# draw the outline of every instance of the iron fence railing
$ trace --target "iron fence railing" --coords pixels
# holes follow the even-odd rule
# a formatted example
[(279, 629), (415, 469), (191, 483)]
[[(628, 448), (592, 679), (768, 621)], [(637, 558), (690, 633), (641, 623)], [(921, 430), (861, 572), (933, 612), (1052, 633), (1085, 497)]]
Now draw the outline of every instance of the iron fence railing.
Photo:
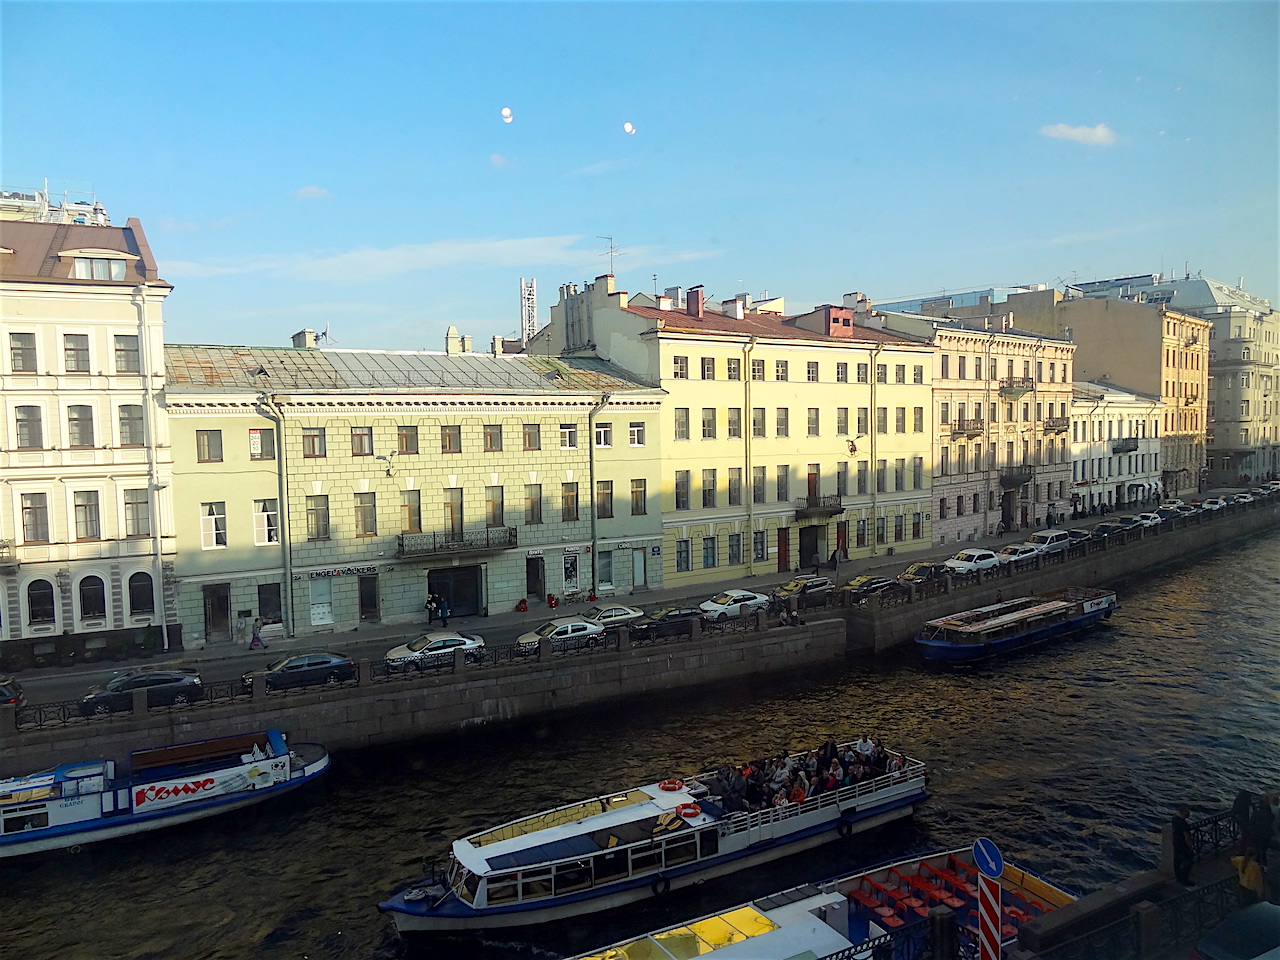
[(638, 634), (634, 632), (630, 634), (629, 642), (632, 647), (643, 647), (662, 646), (689, 642), (691, 638), (691, 629), (687, 624), (681, 632), (669, 632), (658, 635), (648, 632)]
[(42, 729), (46, 727), (63, 725), (95, 719), (94, 715), (86, 715), (81, 712), (81, 698), (76, 699), (30, 704), (17, 710), (16, 715), (16, 728)]
[(703, 630), (708, 633), (746, 633), (755, 631), (756, 618), (754, 614), (750, 614), (719, 621), (710, 621), (704, 624)]
[(1240, 835), (1240, 826), (1230, 810), (1193, 820), (1189, 825), (1192, 834), (1193, 846), (1197, 859), (1202, 859), (1222, 852), (1233, 847), (1238, 842)]
[(1160, 919), (1160, 947), (1172, 949), (1197, 938), (1220, 923), (1229, 915), (1242, 906), (1239, 899), (1238, 882), (1233, 875), (1185, 892), (1158, 904)]
[(1137, 960), (1141, 949), (1138, 918), (1136, 914), (1130, 914), (1120, 919), (1092, 930), (1081, 936), (1038, 953), (1038, 960)]

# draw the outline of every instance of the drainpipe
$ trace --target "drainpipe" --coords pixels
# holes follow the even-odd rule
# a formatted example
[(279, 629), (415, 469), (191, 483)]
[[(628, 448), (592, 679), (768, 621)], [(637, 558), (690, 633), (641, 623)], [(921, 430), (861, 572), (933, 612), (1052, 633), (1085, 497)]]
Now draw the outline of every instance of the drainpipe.
[[(160, 600), (160, 620), (163, 648), (167, 653), (170, 647), (168, 627), (167, 593), (163, 574), (161, 521), (162, 512), (159, 508), (160, 493), (157, 474), (155, 450), (156, 446), (155, 423), (153, 415), (154, 392), (152, 385), (152, 372), (148, 361), (147, 318), (148, 302), (146, 284), (139, 284), (134, 291), (134, 302), (138, 315), (139, 362), (143, 375), (144, 402), (143, 406), (144, 432), (146, 437), (148, 494), (153, 554), (154, 586), (159, 588)], [(126, 584), (125, 597), (129, 593)]]
[(744, 447), (744, 484), (750, 488), (744, 493), (747, 509), (747, 532), (751, 540), (748, 546), (748, 576), (754, 576), (754, 489), (752, 472), (751, 441), (753, 433), (751, 398), (751, 384), (750, 355), (757, 341), (758, 337), (752, 336), (743, 349), (744, 417), (743, 431)]
[(594, 422), (598, 413), (606, 407), (611, 397), (611, 393), (606, 392), (601, 395), (599, 402), (589, 411), (588, 419), (589, 483), (589, 495), (591, 497), (590, 530), (592, 559), (591, 564), (591, 595), (598, 595), (598, 572), (597, 568), (598, 548), (597, 516), (598, 506), (596, 498)]
[(294, 620), (292, 590), (291, 540), (290, 531), (290, 504), (288, 498), (288, 488), (283, 415), (270, 391), (264, 390), (259, 399), (260, 406), (265, 410), (267, 418), (273, 421), (276, 451), (278, 508), (277, 512), (283, 573), (281, 608), (285, 636), (294, 636), (293, 624)]
[[(870, 384), (869, 431), (870, 435), (869, 466), (871, 471), (876, 470), (877, 455), (878, 421), (876, 403), (876, 388), (878, 379), (877, 364), (878, 355), (883, 348), (883, 344), (877, 344), (872, 351), (870, 365)], [(871, 518), (869, 537), (872, 557), (876, 556), (878, 543), (878, 475), (872, 472), (870, 485), (871, 501)]]
[(989, 520), (993, 489), (991, 472), (994, 458), (990, 456), (990, 448), (995, 446), (996, 441), (990, 438), (998, 435), (993, 427), (995, 419), (990, 417), (992, 374), (998, 372), (993, 368), (994, 360), (994, 347), (995, 333), (989, 333), (986, 346), (986, 388), (984, 394), (984, 401), (986, 408), (983, 412), (984, 416), (984, 447), (989, 448), (981, 452), (985, 462), (985, 492), (983, 515), (984, 534), (990, 537), (991, 527)]

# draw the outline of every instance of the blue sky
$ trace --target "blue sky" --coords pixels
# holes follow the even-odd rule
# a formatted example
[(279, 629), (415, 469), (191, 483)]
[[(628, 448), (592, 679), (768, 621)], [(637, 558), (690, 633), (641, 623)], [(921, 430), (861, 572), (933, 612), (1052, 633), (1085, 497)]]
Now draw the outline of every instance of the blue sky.
[(296, 329), (329, 325), (337, 346), (440, 349), (450, 323), (482, 343), (518, 330), (518, 278), (537, 277), (542, 321), (560, 286), (608, 272), (598, 235), (615, 237), (619, 286), (630, 291), (703, 283), (713, 299), (743, 291), (785, 296), (793, 313), (858, 289), (879, 300), (987, 285), (1097, 278), (1183, 267), (1279, 299), (1277, 13), (1276, 3), (902, 3), (874, 4), (3, 3), (3, 184), (94, 189), (116, 224), (138, 217), (175, 291), (165, 306), (169, 341), (284, 344)]

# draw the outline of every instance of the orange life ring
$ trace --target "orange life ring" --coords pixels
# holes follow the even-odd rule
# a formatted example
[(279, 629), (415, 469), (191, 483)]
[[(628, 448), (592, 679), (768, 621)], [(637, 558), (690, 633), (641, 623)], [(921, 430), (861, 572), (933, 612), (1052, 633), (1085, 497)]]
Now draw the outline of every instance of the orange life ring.
[(701, 815), (701, 809), (699, 805), (695, 803), (686, 803), (675, 806), (675, 812), (683, 818), (693, 818)]
[(682, 790), (684, 786), (683, 782), (678, 779), (669, 779), (662, 781), (659, 785), (660, 789), (664, 791), (671, 792)]

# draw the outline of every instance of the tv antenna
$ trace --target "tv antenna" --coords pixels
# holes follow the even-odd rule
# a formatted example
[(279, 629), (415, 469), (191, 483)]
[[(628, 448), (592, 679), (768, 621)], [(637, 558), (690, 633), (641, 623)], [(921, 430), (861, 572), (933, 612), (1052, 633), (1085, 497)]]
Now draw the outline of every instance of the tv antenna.
[(331, 334), (328, 321), (326, 323), (324, 330), (316, 335), (316, 342), (317, 346), (323, 342), (335, 346), (338, 342)]
[(601, 256), (608, 256), (610, 264), (610, 274), (614, 274), (614, 259), (625, 254), (615, 245), (613, 236), (597, 236), (597, 239), (601, 239), (606, 241), (606, 245), (595, 245), (595, 248), (602, 251)]

